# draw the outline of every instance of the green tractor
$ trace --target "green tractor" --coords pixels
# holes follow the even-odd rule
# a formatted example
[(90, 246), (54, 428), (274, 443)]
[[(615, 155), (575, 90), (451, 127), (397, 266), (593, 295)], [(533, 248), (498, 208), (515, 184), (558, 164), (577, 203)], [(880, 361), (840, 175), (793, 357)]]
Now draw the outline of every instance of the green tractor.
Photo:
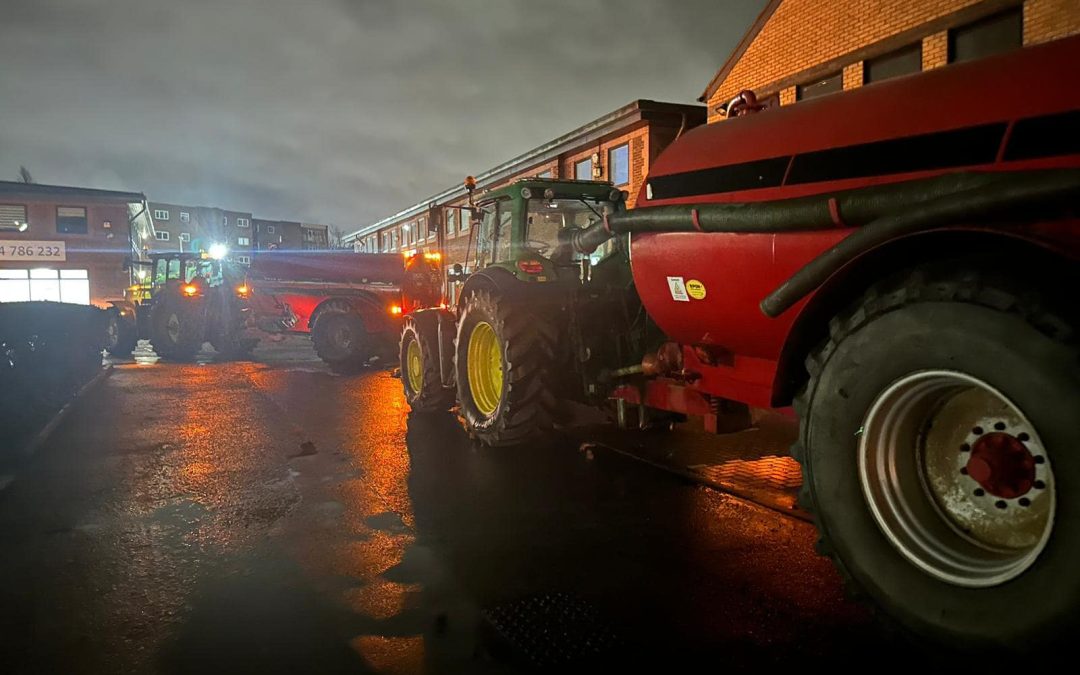
[(149, 268), (147, 281), (131, 288), (123, 301), (112, 301), (113, 313), (110, 322), (107, 350), (113, 355), (129, 356), (140, 339), (149, 339), (156, 353), (164, 359), (180, 361), (190, 360), (208, 341), (223, 358), (234, 359), (247, 358), (258, 340), (244, 334), (249, 312), (247, 301), (250, 291), (243, 268), (231, 263), (194, 252), (151, 253), (149, 263), (139, 263)]
[(641, 360), (648, 334), (645, 316), (632, 283), (624, 240), (610, 239), (591, 255), (575, 253), (571, 241), (607, 215), (624, 209), (625, 194), (607, 182), (542, 179), (525, 179), (484, 194), (468, 209), (473, 220), (465, 266), (454, 264), (447, 275), (456, 300), (449, 306), (413, 310), (405, 317), (400, 344), (401, 373), (406, 397), (413, 411), (446, 411), (456, 405), (469, 433), (487, 445), (510, 445), (538, 438), (568, 414), (567, 402), (595, 403), (604, 396), (596, 387), (622, 364)]

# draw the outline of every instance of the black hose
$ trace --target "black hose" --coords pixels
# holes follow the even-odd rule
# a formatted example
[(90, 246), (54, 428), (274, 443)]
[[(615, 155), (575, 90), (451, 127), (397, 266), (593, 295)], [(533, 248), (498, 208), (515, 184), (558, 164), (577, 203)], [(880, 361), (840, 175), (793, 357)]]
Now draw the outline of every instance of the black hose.
[(1068, 197), (1080, 197), (1080, 170), (1043, 171), (1021, 176), (1013, 175), (1013, 180), (995, 183), (956, 194), (943, 195), (928, 201), (912, 205), (906, 210), (881, 217), (870, 222), (816, 257), (763, 299), (760, 304), (761, 311), (769, 317), (778, 316), (822, 284), (834, 272), (862, 253), (897, 237), (991, 216), (1000, 221), (1007, 211), (1025, 207), (1049, 207)]

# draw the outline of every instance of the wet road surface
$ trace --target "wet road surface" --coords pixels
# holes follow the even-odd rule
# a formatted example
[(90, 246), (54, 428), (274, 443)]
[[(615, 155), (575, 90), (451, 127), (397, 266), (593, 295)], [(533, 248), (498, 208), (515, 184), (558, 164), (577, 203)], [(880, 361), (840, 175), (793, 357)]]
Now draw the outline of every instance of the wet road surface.
[(677, 478), (613, 452), (582, 450), (582, 439), (565, 437), (534, 447), (492, 450), (473, 446), (451, 416), (410, 416), (397, 379), (379, 369), (350, 377), (332, 375), (305, 349), (258, 350), (262, 362), (184, 365), (120, 363), (106, 380), (85, 397), (0, 494), (0, 636), (0, 662), (6, 672), (112, 673), (117, 672), (504, 672), (538, 664), (560, 669), (566, 665), (682, 667), (695, 664), (739, 670), (777, 665), (824, 665), (875, 654), (892, 662), (918, 656), (845, 597), (834, 569), (813, 553), (814, 529), (803, 521)]

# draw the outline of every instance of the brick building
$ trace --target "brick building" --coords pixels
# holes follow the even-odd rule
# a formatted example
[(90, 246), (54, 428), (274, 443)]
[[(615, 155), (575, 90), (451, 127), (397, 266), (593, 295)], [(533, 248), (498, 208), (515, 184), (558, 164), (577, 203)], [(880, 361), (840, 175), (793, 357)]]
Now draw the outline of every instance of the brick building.
[(229, 249), (233, 260), (244, 264), (249, 263), (253, 244), (252, 213), (240, 212), (213, 207), (189, 206), (159, 202), (150, 202), (149, 206), (155, 227), (153, 250), (164, 251), (207, 250), (213, 243), (224, 243)]
[[(608, 180), (629, 193), (629, 204), (633, 205), (648, 170), (649, 162), (681, 132), (705, 122), (705, 110), (699, 106), (638, 100), (495, 167), (476, 175), (478, 191), (496, 188), (527, 176)], [(467, 192), (461, 184), (434, 195), (391, 216), (350, 233), (343, 238), (343, 245), (365, 252), (421, 252), (436, 249), (438, 227), (444, 227), (445, 235), (444, 252), (447, 263), (464, 262), (469, 232), (469, 224), (460, 207), (467, 205)]]
[(253, 218), (254, 235), (253, 246), (256, 251), (265, 250), (299, 250), (303, 248), (303, 230), (301, 222), (272, 220)]
[(787, 105), (796, 101), (899, 76), (1053, 40), (1080, 32), (1080, 4), (1075, 0), (924, 0), (916, 3), (891, 0), (771, 0), (698, 99), (707, 103), (709, 122), (725, 119), (725, 105), (741, 91), (749, 88), (770, 105)]
[(306, 249), (327, 249), (330, 247), (328, 226), (326, 225), (307, 223), (301, 223), (301, 248)]
[(144, 259), (145, 250), (155, 238), (145, 196), (139, 193), (0, 181), (0, 302), (43, 300), (102, 305), (109, 299), (119, 299), (132, 282), (130, 261)]

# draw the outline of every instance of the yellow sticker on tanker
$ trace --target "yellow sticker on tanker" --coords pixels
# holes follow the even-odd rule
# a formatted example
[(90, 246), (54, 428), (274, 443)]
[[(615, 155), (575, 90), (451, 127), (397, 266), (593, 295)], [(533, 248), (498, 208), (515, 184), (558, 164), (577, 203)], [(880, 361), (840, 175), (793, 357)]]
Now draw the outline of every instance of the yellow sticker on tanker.
[(692, 298), (698, 300), (703, 300), (706, 296), (706, 288), (704, 284), (698, 280), (692, 279), (685, 282), (686, 293)]

